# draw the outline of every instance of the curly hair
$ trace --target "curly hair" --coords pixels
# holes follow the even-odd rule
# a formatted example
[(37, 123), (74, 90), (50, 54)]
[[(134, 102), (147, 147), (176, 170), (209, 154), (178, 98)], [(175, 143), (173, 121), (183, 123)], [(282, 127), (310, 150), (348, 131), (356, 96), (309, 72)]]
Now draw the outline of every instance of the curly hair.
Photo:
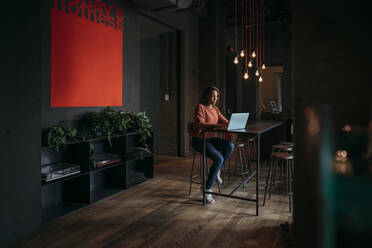
[(216, 91), (218, 96), (219, 96), (220, 93), (218, 88), (215, 86), (212, 85), (207, 87), (203, 90), (201, 97), (200, 103), (204, 105), (207, 105), (208, 101), (208, 98), (210, 94), (214, 91)]

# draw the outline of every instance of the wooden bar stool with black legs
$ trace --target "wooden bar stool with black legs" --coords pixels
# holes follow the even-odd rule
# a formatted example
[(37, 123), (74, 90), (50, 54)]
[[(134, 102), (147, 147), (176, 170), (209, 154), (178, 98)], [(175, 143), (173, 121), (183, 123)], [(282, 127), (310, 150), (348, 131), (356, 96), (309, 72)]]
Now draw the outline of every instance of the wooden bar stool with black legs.
[[(246, 144), (237, 142), (236, 144), (235, 142), (235, 146), (237, 150), (239, 156), (240, 157), (236, 156), (235, 161), (234, 174), (242, 177), (242, 181), (244, 181), (244, 175), (248, 174), (250, 168), (247, 162), (245, 154), (245, 145)], [(238, 164), (240, 168), (240, 172), (238, 175), (237, 170)], [(244, 188), (244, 185), (243, 186)]]
[[(244, 181), (244, 175), (247, 175), (250, 171), (251, 168), (250, 163), (250, 157), (248, 153), (248, 163), (247, 161), (245, 153), (245, 143), (239, 136), (237, 140), (237, 141), (234, 142), (234, 146), (237, 150), (239, 156), (236, 156), (235, 160), (234, 169), (234, 174), (242, 177), (242, 181)], [(229, 181), (231, 178), (231, 165), (230, 160), (229, 158), (228, 165), (228, 175)], [(225, 165), (222, 170), (223, 170), (223, 180), (225, 180), (226, 168), (225, 170), (226, 165)], [(237, 173), (237, 168), (239, 164), (240, 170), (240, 174)]]
[[(287, 189), (286, 195), (287, 194), (289, 198), (289, 212), (293, 211), (292, 210), (293, 196), (292, 184), (293, 182), (293, 161), (294, 155), (290, 153), (286, 152), (272, 152), (271, 155), (271, 159), (269, 168), (268, 173), (266, 178), (266, 182), (264, 188), (264, 196), (263, 205), (265, 205), (267, 190), (269, 190), (269, 199), (271, 198), (272, 188), (273, 185), (282, 183), (286, 183)], [(284, 180), (276, 180), (276, 168), (281, 165), (278, 164), (280, 163), (284, 163), (286, 168), (286, 179)]]
[(280, 142), (281, 145), (287, 145), (293, 147), (295, 146), (294, 143), (295, 142)]
[(251, 162), (252, 160), (251, 155), (251, 151), (253, 151), (253, 154), (256, 154), (256, 137), (249, 137), (248, 139), (247, 137), (247, 142), (245, 143), (247, 143), (248, 159), (249, 166), (251, 169)]
[[(272, 152), (276, 152), (293, 153), (294, 145), (290, 144), (287, 142), (279, 142), (281, 143), (277, 145), (273, 145), (272, 150)], [(279, 167), (279, 180), (281, 180), (282, 173), (283, 167), (283, 161), (280, 161), (282, 162), (278, 165)]]

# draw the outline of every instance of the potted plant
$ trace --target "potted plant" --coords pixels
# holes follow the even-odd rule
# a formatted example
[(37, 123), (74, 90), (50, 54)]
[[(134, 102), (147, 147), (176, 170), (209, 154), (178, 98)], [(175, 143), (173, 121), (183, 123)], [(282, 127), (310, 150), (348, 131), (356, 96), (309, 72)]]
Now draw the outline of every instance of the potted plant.
[(77, 129), (73, 127), (68, 123), (64, 121), (62, 121), (58, 124), (43, 130), (42, 133), (42, 145), (47, 145), (56, 149), (58, 153), (61, 149), (65, 150), (67, 142), (75, 141), (75, 140), (79, 138)]

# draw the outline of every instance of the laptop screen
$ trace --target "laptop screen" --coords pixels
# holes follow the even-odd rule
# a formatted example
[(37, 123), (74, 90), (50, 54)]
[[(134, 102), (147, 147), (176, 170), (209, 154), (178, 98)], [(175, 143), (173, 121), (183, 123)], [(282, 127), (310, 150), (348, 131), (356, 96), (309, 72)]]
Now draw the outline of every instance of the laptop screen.
[(249, 113), (233, 113), (230, 118), (230, 119), (227, 131), (228, 130), (245, 129), (246, 124), (249, 116)]

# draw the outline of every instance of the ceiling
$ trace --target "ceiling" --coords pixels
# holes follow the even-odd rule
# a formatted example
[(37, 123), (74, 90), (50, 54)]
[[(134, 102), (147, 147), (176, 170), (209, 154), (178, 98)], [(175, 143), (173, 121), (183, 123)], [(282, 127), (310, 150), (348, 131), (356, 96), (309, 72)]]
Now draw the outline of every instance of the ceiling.
[[(264, 7), (264, 15), (265, 23), (278, 22), (285, 22), (290, 21), (290, 0), (132, 0), (134, 2), (142, 8), (148, 11), (155, 12), (162, 12), (167, 11), (171, 12), (188, 11), (195, 13), (199, 12), (204, 6), (206, 2), (211, 1), (223, 1), (225, 13), (226, 23), (226, 27), (230, 27), (235, 25), (235, 3), (237, 3), (238, 12), (237, 19), (238, 19), (237, 23), (241, 25), (241, 10), (242, 2), (244, 6), (243, 10), (245, 11), (245, 4), (249, 4), (250, 1), (255, 3), (262, 2)], [(253, 11), (249, 11), (248, 7), (248, 17), (247, 24), (250, 25), (251, 16), (254, 14), (256, 17), (259, 12)]]
[(177, 11), (189, 9), (194, 8), (196, 8), (200, 6), (204, 0), (131, 0), (143, 8), (147, 10), (156, 12), (157, 11)]
[[(235, 5), (236, 1), (238, 6), (237, 5), (238, 12), (237, 17), (238, 21), (237, 22), (239, 26), (242, 22), (241, 21), (241, 7), (243, 2), (244, 6), (243, 10), (245, 13), (245, 7), (246, 1), (249, 7), (249, 1), (256, 3), (262, 1), (262, 6), (264, 6), (263, 14), (265, 23), (277, 22), (282, 21), (290, 21), (290, 0), (229, 0), (224, 0), (225, 12), (226, 24), (227, 28), (235, 25)], [(248, 6), (248, 14), (247, 25), (250, 25), (251, 21), (250, 21), (253, 14), (256, 16), (261, 12), (259, 11), (250, 11)]]

